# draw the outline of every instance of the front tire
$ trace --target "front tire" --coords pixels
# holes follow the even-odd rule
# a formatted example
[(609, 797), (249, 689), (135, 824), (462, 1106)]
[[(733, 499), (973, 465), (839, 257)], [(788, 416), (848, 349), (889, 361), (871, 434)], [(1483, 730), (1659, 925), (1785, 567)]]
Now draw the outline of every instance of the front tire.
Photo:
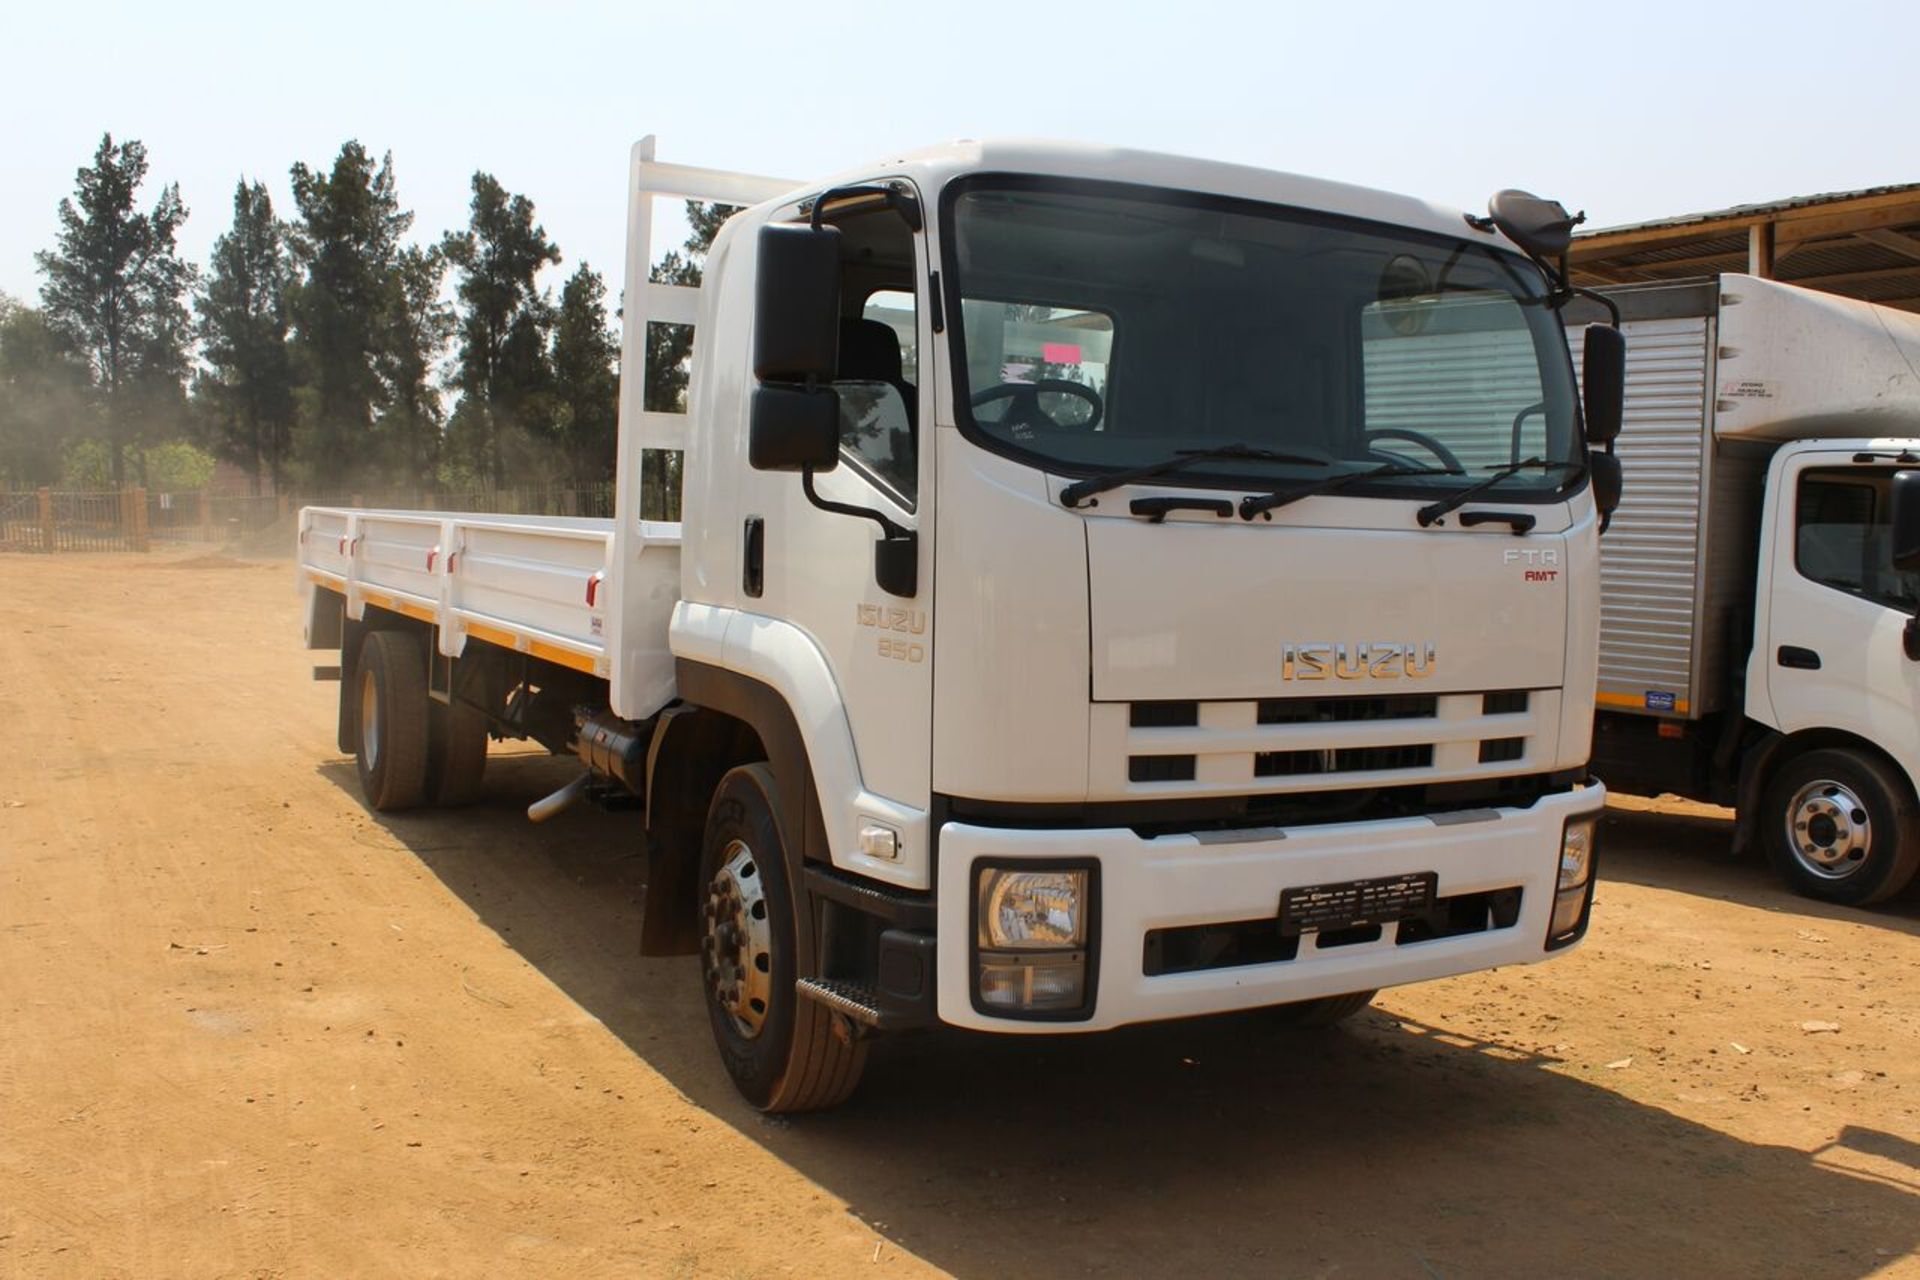
[(701, 982), (717, 1048), (738, 1090), (754, 1107), (767, 1112), (795, 1112), (833, 1107), (851, 1095), (865, 1067), (866, 1042), (836, 1034), (831, 1013), (817, 1003), (799, 998), (795, 984), (802, 974), (797, 924), (799, 902), (789, 878), (786, 853), (776, 818), (777, 792), (771, 770), (762, 763), (731, 769), (717, 788), (709, 810), (700, 863)]
[(1762, 843), (1777, 872), (1801, 895), (1844, 905), (1862, 906), (1881, 901), (1902, 891), (1920, 868), (1920, 807), (1905, 779), (1886, 762), (1860, 751), (1841, 748), (1813, 750), (1790, 760), (1777, 771), (1765, 790), (1760, 818)]
[(356, 670), (357, 692), (355, 710), (358, 774), (366, 803), (377, 812), (398, 812), (418, 805), (424, 797), (429, 752), (428, 699), (424, 662), (418, 638), (406, 632), (377, 630), (365, 636)]

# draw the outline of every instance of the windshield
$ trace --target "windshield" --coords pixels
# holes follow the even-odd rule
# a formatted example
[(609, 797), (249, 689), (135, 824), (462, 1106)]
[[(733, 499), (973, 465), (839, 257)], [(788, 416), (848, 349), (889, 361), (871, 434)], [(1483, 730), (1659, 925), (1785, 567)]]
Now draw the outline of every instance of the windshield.
[[(981, 443), (1054, 470), (1085, 476), (1231, 445), (1303, 456), (1292, 462), (1243, 455), (1183, 467), (1167, 484), (1270, 488), (1393, 463), (1421, 474), (1390, 474), (1341, 488), (1345, 493), (1440, 492), (1484, 479), (1491, 468), (1532, 460), (1575, 465), (1582, 458), (1566, 342), (1532, 264), (1475, 242), (1279, 207), (1174, 192), (1020, 177), (964, 179), (948, 199), (946, 242), (961, 305), (954, 352), (965, 381), (957, 412), (962, 428)], [(1499, 501), (1539, 499), (1561, 492), (1579, 473), (1572, 466), (1532, 465), (1498, 485)]]

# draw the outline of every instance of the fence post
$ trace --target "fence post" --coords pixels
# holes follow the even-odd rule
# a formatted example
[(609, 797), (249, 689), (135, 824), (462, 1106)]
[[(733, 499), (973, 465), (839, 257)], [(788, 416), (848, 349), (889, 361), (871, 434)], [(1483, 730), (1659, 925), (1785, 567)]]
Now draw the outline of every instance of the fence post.
[(277, 516), (280, 521), (284, 521), (291, 515), (291, 495), (281, 492), (276, 495)]
[(148, 497), (146, 489), (142, 486), (135, 486), (130, 492), (132, 521), (131, 526), (132, 549), (137, 552), (146, 552), (150, 551), (148, 512)]
[(209, 543), (213, 541), (212, 521), (210, 497), (207, 490), (203, 489), (197, 493), (198, 505), (198, 521), (200, 528), (200, 540)]
[(43, 486), (37, 490), (38, 512), (44, 552), (51, 553), (56, 550), (54, 508), (51, 488)]

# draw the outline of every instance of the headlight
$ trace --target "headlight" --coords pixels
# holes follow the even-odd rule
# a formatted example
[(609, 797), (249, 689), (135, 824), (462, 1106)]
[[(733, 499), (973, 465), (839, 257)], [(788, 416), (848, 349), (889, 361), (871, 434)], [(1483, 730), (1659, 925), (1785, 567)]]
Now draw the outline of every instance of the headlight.
[(1093, 934), (1096, 928), (1093, 872), (1088, 868), (1040, 868), (982, 865), (976, 869), (975, 1008), (1002, 1017), (1068, 1019), (1091, 1016)]
[(1545, 949), (1552, 951), (1575, 943), (1587, 931), (1594, 885), (1598, 813), (1568, 819), (1564, 826), (1556, 892)]
[(1563, 842), (1559, 865), (1558, 888), (1563, 891), (1585, 885), (1591, 875), (1597, 815), (1568, 819), (1563, 830)]
[(979, 884), (978, 941), (982, 949), (1056, 949), (1081, 947), (1085, 940), (1087, 871), (1031, 871), (992, 867), (981, 870)]

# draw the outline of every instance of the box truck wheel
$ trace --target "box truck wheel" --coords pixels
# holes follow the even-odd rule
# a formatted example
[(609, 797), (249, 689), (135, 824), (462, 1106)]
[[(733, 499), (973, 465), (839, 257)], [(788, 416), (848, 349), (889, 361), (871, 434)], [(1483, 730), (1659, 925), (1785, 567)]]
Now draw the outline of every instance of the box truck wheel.
[(1275, 1006), (1271, 1012), (1284, 1025), (1302, 1028), (1320, 1028), (1329, 1027), (1347, 1019), (1367, 1008), (1377, 993), (1376, 989), (1336, 996), (1325, 997)]
[(797, 904), (775, 813), (777, 791), (771, 770), (762, 763), (731, 769), (720, 782), (710, 806), (703, 840), (699, 880), (702, 985), (716, 1043), (727, 1070), (744, 1098), (765, 1112), (794, 1112), (833, 1106), (852, 1094), (863, 1070), (867, 1048), (865, 1042), (835, 1035), (830, 1012), (814, 1001), (799, 999), (795, 985), (800, 973), (797, 937)]
[(357, 664), (355, 705), (358, 773), (366, 802), (378, 812), (392, 812), (414, 807), (424, 798), (428, 755), (428, 706), (424, 663), (418, 639), (405, 631), (374, 631), (365, 637)]
[(1843, 748), (1814, 750), (1789, 760), (1780, 767), (1765, 789), (1760, 826), (1763, 843), (1776, 869), (1798, 893), (1836, 903), (1865, 906), (1896, 894), (1911, 881), (1920, 862), (1920, 809), (1906, 781), (1887, 763), (1866, 753)]
[(488, 744), (487, 721), (483, 713), (469, 704), (457, 701), (447, 705), (429, 699), (427, 794), (440, 807), (459, 807), (472, 804), (482, 796)]

